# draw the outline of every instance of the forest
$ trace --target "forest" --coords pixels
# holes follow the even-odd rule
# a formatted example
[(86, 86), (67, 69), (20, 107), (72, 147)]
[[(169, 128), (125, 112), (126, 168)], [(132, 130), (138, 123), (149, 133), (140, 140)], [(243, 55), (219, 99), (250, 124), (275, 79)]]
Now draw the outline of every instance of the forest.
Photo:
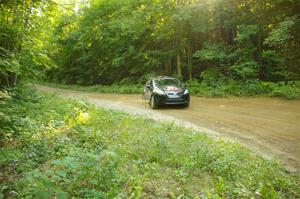
[(287, 98), (289, 102), (296, 102), (300, 97), (300, 0), (0, 0), (0, 198), (171, 198), (300, 198), (299, 173), (290, 172), (276, 159), (268, 160), (235, 143), (228, 143), (221, 139), (215, 139), (192, 129), (178, 126), (171, 122), (154, 122), (150, 119), (122, 112), (103, 109), (83, 100), (75, 100), (35, 90), (36, 83), (90, 92), (125, 93), (141, 93), (145, 82), (152, 77), (164, 75), (175, 77), (183, 81), (192, 96), (267, 96)]
[(14, 84), (20, 79), (44, 78), (49, 81), (69, 84), (90, 85), (110, 85), (114, 83), (131, 84), (144, 83), (149, 77), (157, 75), (169, 75), (178, 77), (193, 84), (200, 82), (210, 85), (242, 84), (262, 82), (282, 82), (286, 84), (300, 79), (300, 62), (299, 11), (300, 3), (296, 0), (266, 0), (260, 1), (248, 0), (168, 0), (164, 1), (156, 0), (151, 1), (145, 0), (92, 0), (64, 1), (60, 3), (53, 1), (29, 0), (1, 1), (1, 36), (0, 40), (1, 52), (1, 69), (0, 86), (9, 86)]

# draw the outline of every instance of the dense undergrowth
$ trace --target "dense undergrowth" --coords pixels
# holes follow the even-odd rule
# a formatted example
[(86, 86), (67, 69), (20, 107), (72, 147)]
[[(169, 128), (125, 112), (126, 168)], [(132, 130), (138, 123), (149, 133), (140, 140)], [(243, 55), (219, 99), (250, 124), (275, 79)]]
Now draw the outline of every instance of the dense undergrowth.
[(44, 85), (51, 86), (59, 88), (76, 90), (80, 91), (93, 92), (110, 93), (129, 94), (139, 94), (143, 92), (143, 85), (141, 84), (126, 84), (122, 85), (118, 84), (108, 85), (102, 85), (86, 86), (76, 85), (72, 85), (57, 83), (44, 82), (40, 82), (41, 85)]
[(285, 98), (290, 99), (300, 98), (300, 81), (280, 82), (276, 83), (272, 82), (252, 81), (239, 82), (231, 80), (226, 82), (217, 82), (219, 81), (211, 82), (205, 82), (200, 83), (197, 81), (187, 81), (186, 84), (192, 94), (199, 96), (211, 97), (216, 96), (252, 96), (261, 95), (273, 97), (281, 97)]
[(10, 93), (13, 98), (5, 97), (1, 98), (0, 111), (1, 152), (0, 157), (0, 183), (1, 197), (32, 198), (68, 198), (72, 197), (81, 198), (145, 198), (149, 197), (162, 198), (192, 198), (196, 197), (209, 198), (300, 198), (299, 176), (294, 176), (285, 172), (276, 162), (270, 161), (251, 155), (249, 151), (235, 144), (226, 143), (222, 140), (216, 141), (200, 133), (189, 129), (181, 128), (171, 123), (158, 123), (146, 118), (134, 117), (128, 114), (100, 109), (81, 101), (60, 98), (54, 95), (39, 93), (24, 87), (20, 87)]
[[(199, 82), (196, 80), (190, 80), (186, 82), (186, 86), (189, 90), (191, 94), (195, 96), (210, 97), (240, 96), (255, 96), (260, 95), (274, 97), (282, 97), (288, 99), (300, 99), (300, 81), (282, 82), (275, 83), (273, 82), (251, 81), (243, 82), (232, 81), (222, 82), (215, 81), (205, 82), (207, 81)], [(43, 84), (56, 87), (75, 90), (91, 92), (114, 93), (118, 93), (137, 94), (143, 92), (143, 84), (114, 84), (110, 86), (106, 85), (83, 86), (77, 85), (70, 85), (54, 83), (41, 83)]]

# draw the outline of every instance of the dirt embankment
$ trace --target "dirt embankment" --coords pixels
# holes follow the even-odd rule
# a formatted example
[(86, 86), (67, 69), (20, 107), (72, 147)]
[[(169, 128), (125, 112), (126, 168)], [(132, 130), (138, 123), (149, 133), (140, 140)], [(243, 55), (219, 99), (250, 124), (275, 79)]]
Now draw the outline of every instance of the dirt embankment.
[(149, 117), (158, 120), (167, 120), (175, 121), (177, 124), (195, 128), (203, 132), (227, 139), (236, 141), (249, 148), (253, 151), (266, 157), (274, 157), (282, 162), (289, 171), (300, 172), (300, 100), (295, 100), (291, 101), (277, 98), (259, 97), (241, 97), (219, 98), (207, 98), (191, 97), (191, 103), (189, 108), (171, 107), (166, 107), (155, 110), (151, 110), (146, 102), (141, 99), (141, 95), (113, 94), (91, 93), (81, 92), (42, 86), (37, 86), (38, 90), (49, 92), (54, 92), (67, 97), (78, 98), (84, 98), (93, 103), (99, 106), (111, 109), (115, 109)]

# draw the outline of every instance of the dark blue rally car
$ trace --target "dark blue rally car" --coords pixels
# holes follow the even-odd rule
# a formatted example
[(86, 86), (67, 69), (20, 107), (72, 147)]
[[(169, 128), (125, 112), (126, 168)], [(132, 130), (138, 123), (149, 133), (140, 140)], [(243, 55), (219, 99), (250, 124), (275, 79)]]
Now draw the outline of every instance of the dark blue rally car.
[(148, 100), (149, 104), (152, 109), (158, 108), (161, 105), (183, 105), (187, 107), (189, 106), (190, 98), (188, 90), (187, 90), (182, 82), (175, 78), (166, 76), (161, 76), (159, 77), (153, 78), (146, 82), (145, 86), (144, 87), (143, 98), (144, 100)]

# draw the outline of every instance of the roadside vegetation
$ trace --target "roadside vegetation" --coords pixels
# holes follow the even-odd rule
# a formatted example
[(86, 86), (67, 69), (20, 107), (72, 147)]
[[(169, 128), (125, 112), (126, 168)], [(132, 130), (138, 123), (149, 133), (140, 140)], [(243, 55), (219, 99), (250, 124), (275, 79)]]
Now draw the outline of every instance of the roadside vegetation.
[(268, 160), (255, 156), (245, 149), (236, 144), (228, 143), (221, 140), (214, 140), (200, 132), (179, 127), (171, 123), (165, 123), (155, 122), (150, 119), (132, 116), (124, 113), (100, 109), (81, 101), (61, 98), (57, 96), (38, 92), (19, 86), (10, 92), (1, 94), (0, 115), (1, 146), (0, 161), (0, 183), (1, 197), (32, 198), (68, 198), (72, 196), (82, 198), (132, 198), (147, 197), (192, 198), (196, 197), (215, 198), (300, 198), (300, 192), (299, 175), (287, 173), (282, 166), (273, 161)]
[(280, 97), (288, 99), (300, 99), (300, 81), (280, 82), (275, 83), (273, 82), (253, 81), (249, 81), (243, 82), (230, 80), (223, 82), (214, 82), (213, 80), (207, 81), (203, 81), (201, 82), (193, 80), (190, 80), (186, 82), (187, 89), (188, 87), (191, 94), (198, 96), (211, 97), (238, 96), (255, 96), (260, 95), (258, 96)]
[(123, 84), (103, 85), (84, 86), (78, 85), (72, 85), (56, 83), (44, 82), (40, 82), (39, 84), (58, 88), (75, 90), (80, 91), (90, 92), (109, 93), (131, 94), (140, 94), (144, 91), (143, 90), (144, 85), (140, 84)]
[[(244, 83), (233, 81), (222, 83), (207, 81), (200, 82), (196, 80), (190, 80), (185, 82), (186, 87), (188, 88), (191, 95), (205, 97), (214, 97), (237, 96), (258, 96), (280, 97), (288, 99), (300, 99), (300, 81), (295, 81), (286, 83), (284, 82), (275, 83), (271, 82), (251, 81)], [(143, 91), (143, 84), (122, 83), (122, 82), (111, 85), (95, 85), (91, 86), (69, 85), (65, 84), (44, 82), (40, 82), (41, 85), (43, 85), (66, 89), (89, 92), (111, 93), (132, 94), (141, 94)]]

